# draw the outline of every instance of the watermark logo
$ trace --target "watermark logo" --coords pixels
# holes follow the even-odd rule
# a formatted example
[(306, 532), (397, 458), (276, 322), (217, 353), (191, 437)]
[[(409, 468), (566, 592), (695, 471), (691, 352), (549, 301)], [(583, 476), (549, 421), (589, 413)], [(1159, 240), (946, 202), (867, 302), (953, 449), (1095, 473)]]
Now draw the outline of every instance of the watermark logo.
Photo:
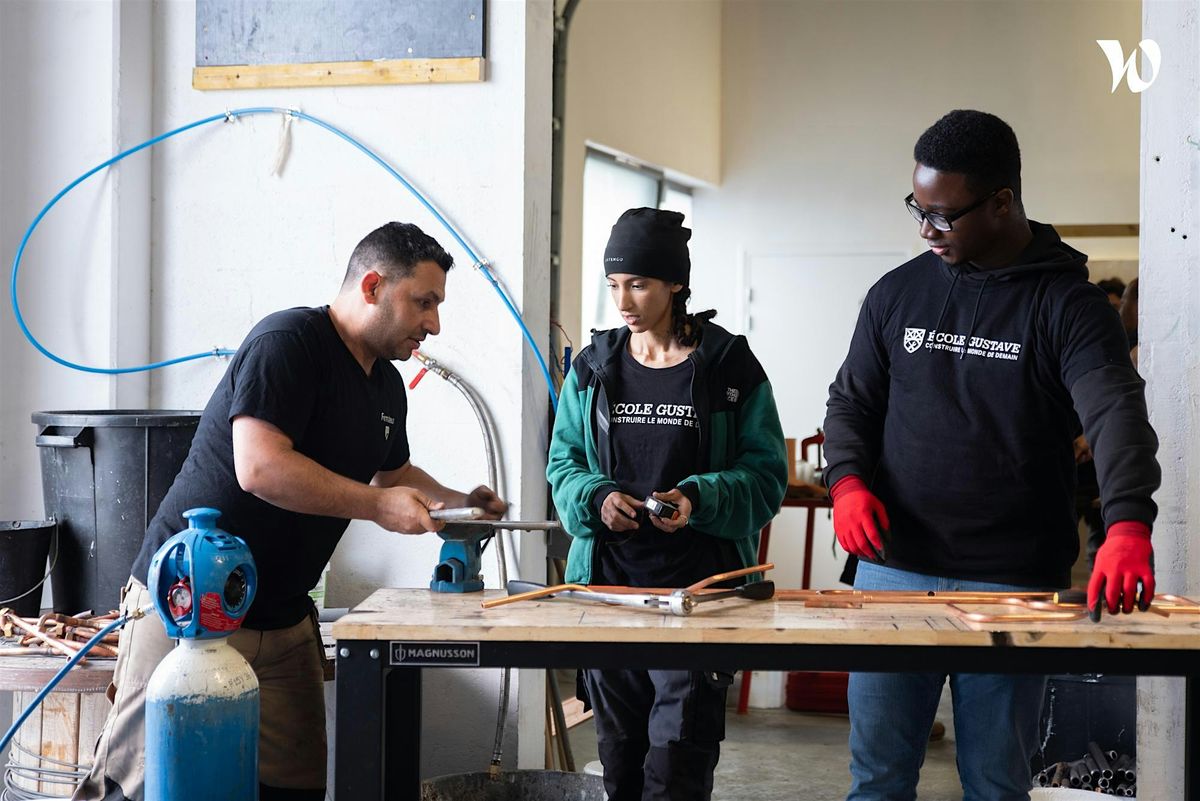
[[(1142, 39), (1126, 60), (1121, 43), (1117, 40), (1096, 40), (1108, 60), (1112, 73), (1112, 84), (1111, 93), (1115, 93), (1123, 77), (1126, 79), (1129, 90), (1136, 94), (1147, 90), (1158, 76), (1161, 59), (1161, 51), (1158, 44), (1153, 39)], [(1151, 71), (1150, 80), (1143, 80), (1135, 63), (1139, 48), (1144, 52)]]

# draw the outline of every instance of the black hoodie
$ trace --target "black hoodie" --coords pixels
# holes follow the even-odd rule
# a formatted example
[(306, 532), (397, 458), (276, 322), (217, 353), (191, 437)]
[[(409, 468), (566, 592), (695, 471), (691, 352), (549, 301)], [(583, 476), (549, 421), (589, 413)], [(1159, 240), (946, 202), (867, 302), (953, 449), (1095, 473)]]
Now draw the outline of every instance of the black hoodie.
[(1095, 457), (1106, 523), (1129, 520), (1152, 524), (1157, 509), (1150, 497), (1160, 484), (1156, 437), (1148, 422), (1143, 383), (1131, 364), (1126, 336), (1104, 292), (1087, 282), (1086, 256), (1063, 243), (1052, 227), (1031, 221), (1034, 239), (1011, 267), (987, 270), (951, 266), (929, 251), (885, 275), (867, 294), (846, 359), (831, 388), (825, 425), (828, 486), (847, 475), (861, 476), (886, 506), (891, 526), (886, 565), (932, 575), (1033, 586), (1068, 586), (1070, 569), (1079, 552), (1073, 499), (1075, 475), (1072, 441), (1083, 429)]

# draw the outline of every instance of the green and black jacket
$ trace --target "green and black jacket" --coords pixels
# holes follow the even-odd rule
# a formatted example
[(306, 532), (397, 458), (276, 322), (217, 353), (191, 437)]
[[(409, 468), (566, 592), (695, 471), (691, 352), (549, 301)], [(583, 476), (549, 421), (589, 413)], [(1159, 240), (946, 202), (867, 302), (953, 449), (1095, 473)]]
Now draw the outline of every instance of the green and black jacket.
[[(755, 565), (760, 529), (776, 515), (785, 494), (788, 473), (784, 440), (771, 385), (744, 337), (733, 335), (711, 322), (704, 325), (700, 346), (687, 357), (693, 363), (692, 398), (700, 429), (700, 453), (708, 456), (677, 486), (693, 502), (689, 527), (706, 534), (734, 541), (743, 566)], [(572, 583), (591, 583), (595, 536), (607, 531), (593, 500), (617, 487), (611, 476), (613, 456), (608, 434), (617, 360), (628, 344), (630, 331), (625, 327), (595, 333), (591, 344), (578, 355), (562, 389), (549, 455), (547, 476), (561, 520), (573, 539), (569, 553), (566, 580)]]

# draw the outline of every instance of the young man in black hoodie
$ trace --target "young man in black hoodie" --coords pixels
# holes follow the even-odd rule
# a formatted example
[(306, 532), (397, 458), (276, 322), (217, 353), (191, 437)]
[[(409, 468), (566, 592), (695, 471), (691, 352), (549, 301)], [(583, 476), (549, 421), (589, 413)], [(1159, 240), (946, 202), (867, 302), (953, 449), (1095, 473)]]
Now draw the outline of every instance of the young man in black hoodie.
[[(1082, 431), (1092, 445), (1108, 532), (1087, 589), (1090, 609), (1131, 612), (1135, 602), (1145, 608), (1154, 594), (1149, 531), (1157, 510), (1151, 496), (1160, 483), (1156, 437), (1148, 422), (1143, 383), (1129, 361), (1127, 338), (1104, 292), (1087, 282), (1086, 256), (1063, 243), (1052, 227), (1026, 219), (1021, 198), (1019, 146), (1011, 127), (992, 114), (952, 111), (927, 130), (916, 143), (913, 191), (904, 201), (931, 250), (885, 275), (866, 295), (846, 359), (831, 388), (825, 425), (828, 486), (834, 503), (834, 528), (841, 546), (861, 559), (855, 585), (861, 589), (998, 590), (1066, 587), (1079, 549), (1074, 504), (1075, 465), (1072, 441)], [(959, 770), (966, 801), (1027, 800), (1045, 677), (951, 674)], [(852, 801), (913, 800), (927, 740), (946, 672), (923, 674), (853, 674), (850, 685)]]

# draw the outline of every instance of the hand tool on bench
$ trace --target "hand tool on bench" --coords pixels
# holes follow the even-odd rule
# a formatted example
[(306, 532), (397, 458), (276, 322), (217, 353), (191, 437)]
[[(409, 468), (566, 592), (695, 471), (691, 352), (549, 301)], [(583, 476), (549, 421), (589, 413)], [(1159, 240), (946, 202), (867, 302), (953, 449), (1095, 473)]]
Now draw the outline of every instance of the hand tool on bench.
[[(512, 601), (525, 599), (557, 597), (616, 606), (625, 606), (666, 611), (677, 616), (686, 616), (691, 614), (699, 604), (711, 601), (737, 597), (747, 600), (766, 600), (773, 597), (775, 589), (773, 581), (756, 582), (730, 589), (704, 593), (693, 592), (686, 589), (675, 590), (668, 594), (628, 592), (602, 592), (578, 585), (561, 585), (557, 587), (549, 587), (533, 582), (509, 581), (508, 590), (515, 595), (497, 601)], [(485, 607), (489, 608), (500, 605), (495, 601), (484, 602)]]
[(550, 587), (532, 582), (510, 581), (508, 585), (509, 597), (482, 602), (485, 609), (523, 600), (531, 600), (555, 596), (581, 601), (664, 611), (679, 616), (689, 616), (698, 604), (709, 601), (737, 597), (749, 600), (766, 600), (774, 596), (774, 583), (769, 581), (756, 582), (729, 589), (705, 593), (701, 591), (710, 585), (734, 578), (771, 569), (774, 565), (769, 564), (750, 567), (711, 576), (685, 588), (671, 591), (667, 594), (629, 588), (610, 588), (617, 591), (600, 591), (581, 585), (559, 585)]

